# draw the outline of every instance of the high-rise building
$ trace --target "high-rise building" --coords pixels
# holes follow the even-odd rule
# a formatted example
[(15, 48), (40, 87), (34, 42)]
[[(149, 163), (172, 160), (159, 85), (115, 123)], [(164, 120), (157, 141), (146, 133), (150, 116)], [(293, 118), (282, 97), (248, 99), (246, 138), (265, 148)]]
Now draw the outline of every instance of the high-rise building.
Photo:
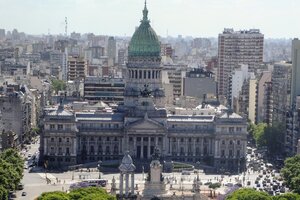
[(119, 49), (118, 52), (118, 64), (121, 65), (125, 64), (126, 56), (126, 50), (124, 49)]
[(292, 155), (295, 148), (297, 144), (297, 137), (295, 137), (293, 128), (294, 120), (293, 122), (294, 117), (294, 113), (291, 109), (291, 90), (292, 68), (292, 63), (275, 63), (272, 75), (272, 89), (273, 107), (272, 120), (272, 124), (281, 124), (284, 129), (284, 150), (287, 155)]
[(286, 118), (286, 114), (289, 109), (290, 105), (291, 97), (291, 83), (292, 69), (292, 65), (289, 63), (275, 63), (272, 75), (272, 85), (273, 107), (273, 122), (280, 122), (285, 124)]
[(257, 88), (256, 107), (256, 123), (260, 123), (263, 122), (271, 125), (272, 119), (273, 102), (272, 97), (272, 88), (271, 79), (272, 75), (271, 71), (263, 71), (257, 82)]
[(110, 64), (111, 62), (113, 66), (116, 60), (116, 41), (114, 37), (109, 37), (108, 42), (107, 50), (107, 54), (109, 62)]
[[(293, 105), (294, 103), (295, 105), (297, 96), (300, 96), (300, 40), (296, 38), (292, 42), (292, 72), (293, 70), (292, 77), (292, 82), (291, 99)], [(298, 107), (300, 106), (299, 104)]]
[(218, 95), (226, 98), (228, 97), (229, 83), (229, 78), (231, 74), (234, 67), (240, 64), (248, 64), (250, 72), (254, 70), (257, 66), (263, 62), (263, 46), (264, 36), (258, 29), (254, 29), (239, 31), (235, 31), (232, 29), (224, 29), (223, 33), (219, 34), (218, 45), (218, 74), (217, 78), (218, 84)]
[(80, 80), (84, 79), (87, 73), (87, 64), (85, 60), (79, 57), (68, 57), (68, 80), (74, 81), (72, 80), (80, 79)]
[(0, 39), (4, 39), (5, 37), (5, 29), (0, 29)]
[(234, 108), (233, 112), (237, 112), (237, 110), (235, 110), (236, 106), (236, 105), (233, 104), (238, 101), (237, 100), (242, 89), (242, 87), (244, 83), (249, 77), (248, 69), (248, 65), (241, 65), (235, 69), (230, 77), (230, 83), (229, 87), (230, 87), (229, 91), (230, 93), (228, 96), (228, 98), (231, 103), (231, 108)]
[(173, 56), (173, 49), (171, 45), (172, 44), (161, 44), (161, 56), (166, 56), (172, 58)]

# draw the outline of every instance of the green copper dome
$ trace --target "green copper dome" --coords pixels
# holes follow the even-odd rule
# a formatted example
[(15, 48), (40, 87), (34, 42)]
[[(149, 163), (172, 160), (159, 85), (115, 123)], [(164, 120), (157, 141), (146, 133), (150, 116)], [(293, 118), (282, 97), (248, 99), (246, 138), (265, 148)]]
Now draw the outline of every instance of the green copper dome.
[(140, 25), (133, 35), (129, 44), (128, 51), (128, 56), (130, 57), (143, 56), (160, 56), (160, 50), (161, 52), (160, 43), (157, 36), (155, 32), (150, 25), (150, 21), (148, 19), (148, 11), (145, 2), (145, 7), (143, 11), (143, 18)]

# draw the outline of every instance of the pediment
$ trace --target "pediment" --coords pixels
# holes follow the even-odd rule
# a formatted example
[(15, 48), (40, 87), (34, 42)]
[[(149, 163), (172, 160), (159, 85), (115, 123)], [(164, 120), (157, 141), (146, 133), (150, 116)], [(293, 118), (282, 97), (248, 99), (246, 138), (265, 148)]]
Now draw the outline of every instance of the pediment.
[(149, 119), (142, 119), (131, 123), (127, 126), (127, 130), (161, 130), (166, 128), (161, 124), (153, 120)]

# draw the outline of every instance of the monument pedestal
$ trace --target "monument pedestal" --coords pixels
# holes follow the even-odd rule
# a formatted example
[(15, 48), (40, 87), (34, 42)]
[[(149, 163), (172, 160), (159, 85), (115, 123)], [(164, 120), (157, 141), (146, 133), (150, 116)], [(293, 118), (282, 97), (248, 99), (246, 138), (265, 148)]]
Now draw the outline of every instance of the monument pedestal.
[(163, 196), (167, 194), (166, 187), (167, 186), (163, 183), (154, 183), (146, 182), (145, 184), (145, 188), (143, 192), (143, 199), (150, 199), (156, 196), (157, 197)]

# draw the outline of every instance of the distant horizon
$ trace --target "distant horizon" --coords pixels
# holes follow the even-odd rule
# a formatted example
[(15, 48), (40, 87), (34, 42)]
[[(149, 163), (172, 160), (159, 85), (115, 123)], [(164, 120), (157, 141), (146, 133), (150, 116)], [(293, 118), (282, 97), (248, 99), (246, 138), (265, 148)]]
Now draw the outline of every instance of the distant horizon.
[[(218, 39), (218, 36), (210, 36), (204, 37), (198, 36), (183, 35), (179, 34), (176, 36), (170, 36), (172, 35), (164, 36), (160, 36), (158, 33), (157, 35), (161, 38), (165, 38), (163, 39), (170, 38), (175, 39), (179, 37), (180, 36), (185, 39), (190, 37), (193, 38), (199, 38), (214, 39)], [(46, 33), (37, 34), (27, 33), (16, 28), (16, 30), (20, 33), (25, 33), (26, 35), (38, 37), (47, 36), (56, 36), (65, 37), (65, 35), (61, 33), (59, 34), (51, 34), (49, 35)], [(74, 32), (76, 33), (80, 33), (82, 37), (82, 35), (90, 34), (94, 34), (96, 36), (105, 36), (109, 37), (110, 36), (120, 38), (130, 38), (133, 36), (125, 36), (104, 34), (97, 34), (90, 32), (81, 33), (79, 32)], [(278, 38), (273, 38), (269, 37), (269, 38), (264, 37), (264, 39), (270, 40), (274, 39), (275, 40), (292, 40), (296, 38), (284, 38), (286, 37)], [(68, 33), (67, 37), (69, 37), (69, 39), (72, 32), (70, 33)], [(8, 31), (12, 32), (12, 30), (5, 30), (7, 35), (7, 31)], [(4, 29), (5, 28), (0, 27), (0, 29)]]
[[(174, 38), (181, 34), (183, 37), (204, 38), (217, 38), (218, 34), (222, 33), (224, 28), (233, 28), (237, 30), (259, 29), (266, 39), (291, 39), (300, 37), (300, 26), (297, 26), (298, 22), (298, 9), (300, 6), (300, 1), (294, 0), (263, 0), (217, 0), (166, 0), (162, 1), (156, 0), (148, 0), (147, 4), (151, 25), (158, 35), (165, 39), (168, 35)], [(58, 0), (28, 0), (24, 1), (20, 0), (0, 0), (0, 21), (1, 27), (7, 31), (12, 31), (15, 27), (18, 31), (31, 35), (39, 36), (46, 35), (64, 35), (65, 29), (65, 17), (68, 17), (68, 35), (74, 31), (81, 34), (90, 33), (97, 35), (102, 35), (124, 37), (131, 37), (135, 29), (139, 24), (144, 6), (144, 0), (127, 0), (126, 2), (119, 0), (66, 0), (62, 1)]]

